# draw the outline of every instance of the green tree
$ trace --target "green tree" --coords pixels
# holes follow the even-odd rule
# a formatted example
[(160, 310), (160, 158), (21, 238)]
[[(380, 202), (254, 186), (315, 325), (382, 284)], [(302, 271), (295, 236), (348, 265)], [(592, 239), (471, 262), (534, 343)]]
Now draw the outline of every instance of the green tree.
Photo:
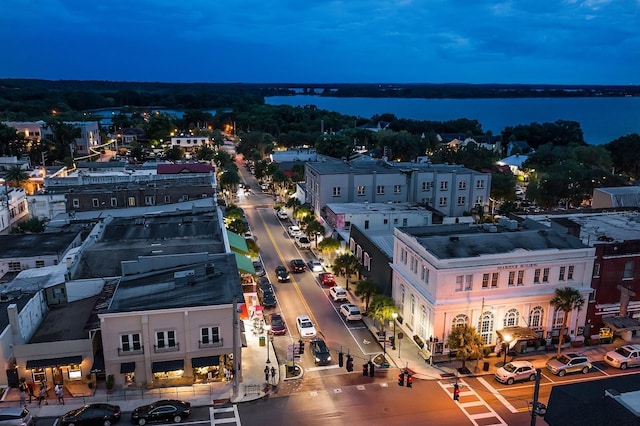
[(377, 292), (377, 287), (374, 281), (370, 279), (366, 279), (364, 280), (360, 280), (356, 282), (356, 286), (355, 295), (363, 299), (365, 303), (365, 311), (369, 311), (369, 306), (371, 299)]
[(198, 150), (196, 154), (196, 158), (199, 160), (210, 161), (214, 159), (215, 155), (215, 150), (212, 148), (208, 146), (203, 146)]
[(559, 338), (557, 355), (560, 355), (569, 314), (572, 310), (579, 310), (584, 304), (586, 302), (578, 290), (570, 287), (566, 287), (562, 288), (557, 288), (555, 291), (554, 296), (549, 303), (557, 310), (563, 311), (563, 320)]
[(372, 299), (371, 305), (368, 312), (370, 317), (381, 324), (382, 331), (386, 331), (386, 324), (393, 319), (393, 314), (398, 312), (398, 310), (393, 299), (385, 295), (375, 294)]
[(324, 226), (317, 220), (314, 218), (305, 226), (304, 233), (309, 239), (313, 239), (317, 248), (318, 243), (317, 240), (318, 236), (324, 234)]
[(294, 197), (290, 197), (285, 204), (285, 207), (291, 208), (293, 212), (291, 214), (295, 217), (297, 211), (302, 205), (302, 204), (298, 198)]
[(346, 289), (348, 292), (349, 288), (350, 277), (354, 274), (360, 271), (361, 267), (362, 267), (361, 263), (356, 256), (349, 252), (347, 252), (338, 256), (335, 261), (333, 266), (333, 270), (334, 274), (339, 275), (344, 275), (346, 279)]
[(47, 135), (43, 141), (43, 145), (47, 146), (50, 154), (49, 158), (50, 160), (68, 163), (68, 158), (73, 157), (75, 140), (81, 136), (81, 130), (79, 128), (56, 119), (47, 123), (47, 126), (51, 128), (52, 133)]
[(12, 228), (11, 233), (14, 234), (37, 233), (42, 233), (45, 229), (47, 221), (43, 219), (43, 220), (36, 217), (33, 217), (27, 220), (19, 222), (16, 227)]
[(156, 141), (157, 142), (161, 140), (167, 139), (170, 134), (175, 130), (176, 126), (173, 121), (173, 117), (171, 115), (163, 113), (156, 113), (150, 115), (147, 122), (143, 126), (147, 137), (151, 142)]
[(17, 150), (15, 145), (18, 140), (22, 139), (18, 133), (17, 129), (8, 126), (0, 122), (0, 156), (5, 156), (18, 155), (19, 151)]
[(179, 161), (183, 159), (185, 155), (184, 150), (178, 146), (174, 146), (165, 152), (165, 158), (170, 161)]
[(622, 173), (634, 180), (640, 179), (640, 135), (636, 133), (617, 138), (604, 147), (611, 153), (611, 156), (613, 166), (618, 173)]
[(22, 187), (29, 179), (29, 174), (19, 165), (12, 165), (7, 171), (5, 175), (5, 185), (8, 183), (15, 187)]
[(248, 231), (248, 227), (246, 223), (241, 219), (234, 219), (228, 222), (228, 229), (235, 233), (240, 235), (244, 235), (244, 233)]
[(474, 327), (464, 324), (465, 325), (454, 326), (447, 338), (447, 344), (450, 349), (456, 351), (456, 358), (462, 362), (462, 369), (466, 369), (466, 361), (472, 358), (482, 359), (483, 354), (484, 340)]
[(333, 265), (335, 256), (337, 250), (341, 248), (341, 243), (337, 240), (331, 237), (329, 237), (321, 240), (317, 245), (318, 251), (324, 255), (327, 255), (329, 260), (328, 264)]

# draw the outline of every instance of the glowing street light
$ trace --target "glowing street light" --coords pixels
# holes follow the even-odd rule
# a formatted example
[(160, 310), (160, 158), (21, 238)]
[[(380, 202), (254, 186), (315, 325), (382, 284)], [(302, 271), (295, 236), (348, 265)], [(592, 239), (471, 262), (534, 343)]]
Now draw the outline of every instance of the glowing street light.
[(503, 337), (504, 353), (504, 357), (503, 366), (506, 365), (507, 359), (507, 354), (509, 347), (509, 345), (512, 340), (512, 336), (509, 334), (504, 334)]

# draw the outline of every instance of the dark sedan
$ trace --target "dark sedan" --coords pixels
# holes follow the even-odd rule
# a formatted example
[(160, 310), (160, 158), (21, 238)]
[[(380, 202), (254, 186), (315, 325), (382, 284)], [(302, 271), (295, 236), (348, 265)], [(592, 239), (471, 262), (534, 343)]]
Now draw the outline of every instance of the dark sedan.
[(290, 276), (289, 272), (284, 265), (280, 265), (275, 268), (275, 273), (279, 282), (285, 282), (290, 280)]
[(305, 262), (301, 259), (295, 259), (290, 262), (292, 272), (298, 273), (305, 272), (306, 268), (306, 266)]
[(330, 353), (325, 343), (322, 339), (315, 339), (310, 342), (310, 347), (314, 357), (314, 361), (316, 365), (326, 365), (330, 363), (331, 359)]
[(273, 313), (267, 317), (267, 323), (271, 326), (271, 330), (272, 334), (277, 335), (282, 335), (286, 334), (287, 329), (284, 320), (280, 314)]
[(150, 422), (171, 422), (178, 423), (182, 421), (182, 419), (189, 417), (191, 413), (191, 407), (190, 402), (177, 400), (160, 400), (151, 404), (138, 407), (131, 413), (131, 423), (139, 425), (144, 425)]
[(93, 403), (91, 404), (87, 404), (77, 409), (68, 412), (61, 417), (60, 424), (64, 426), (110, 426), (120, 420), (121, 414), (120, 406), (103, 403)]

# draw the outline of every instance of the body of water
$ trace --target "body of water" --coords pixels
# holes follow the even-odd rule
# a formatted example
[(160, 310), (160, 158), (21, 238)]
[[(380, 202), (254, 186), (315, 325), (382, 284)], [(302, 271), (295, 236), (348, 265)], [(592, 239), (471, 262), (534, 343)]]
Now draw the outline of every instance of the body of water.
[(295, 96), (265, 97), (266, 104), (299, 106), (314, 105), (321, 109), (333, 111), (343, 114), (369, 118), (377, 114), (390, 113), (400, 118), (441, 122), (463, 118), (480, 121), (483, 131), (491, 130), (497, 136), (505, 127), (563, 120), (579, 122), (583, 131), (585, 141), (590, 144), (605, 144), (620, 137), (633, 133), (640, 133), (640, 97), (598, 98), (527, 98), (505, 99), (500, 98), (482, 99), (427, 99), (405, 98), (346, 98), (297, 95)]

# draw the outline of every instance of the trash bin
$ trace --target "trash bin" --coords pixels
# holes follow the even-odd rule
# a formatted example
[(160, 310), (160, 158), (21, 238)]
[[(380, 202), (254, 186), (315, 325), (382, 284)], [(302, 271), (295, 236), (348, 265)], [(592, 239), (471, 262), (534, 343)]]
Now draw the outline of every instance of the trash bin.
[(483, 367), (483, 371), (487, 372), (488, 370), (489, 372), (489, 362), (484, 362)]
[(265, 346), (266, 344), (266, 338), (264, 336), (260, 336), (259, 339), (259, 346)]

